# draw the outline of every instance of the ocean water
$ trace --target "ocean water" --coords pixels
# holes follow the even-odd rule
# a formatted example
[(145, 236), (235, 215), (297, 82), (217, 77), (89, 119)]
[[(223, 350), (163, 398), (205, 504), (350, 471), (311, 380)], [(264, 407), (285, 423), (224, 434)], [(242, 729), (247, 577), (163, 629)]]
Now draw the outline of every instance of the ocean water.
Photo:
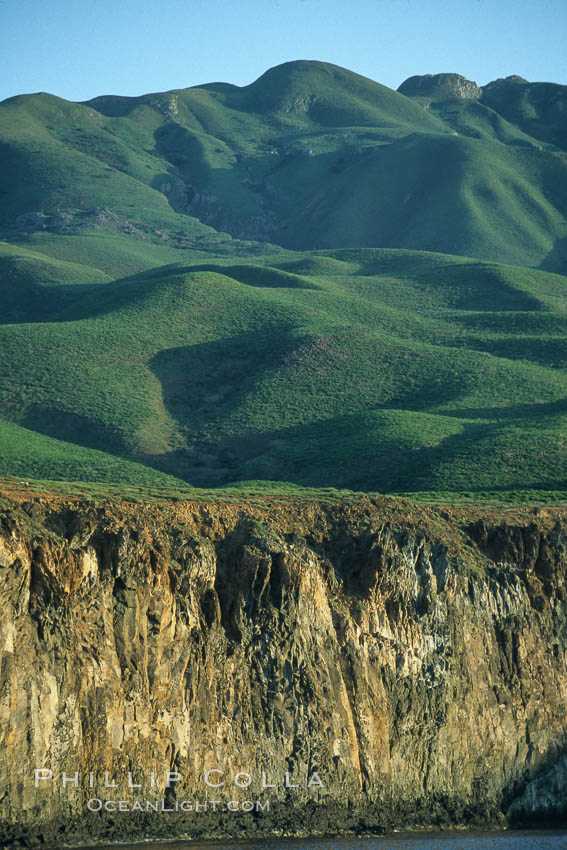
[(519, 850), (567, 850), (567, 831), (520, 831), (508, 832), (458, 833), (396, 834), (388, 837), (366, 838), (261, 839), (250, 841), (171, 841), (155, 843), (151, 842), (99, 846), (95, 850), (454, 850)]

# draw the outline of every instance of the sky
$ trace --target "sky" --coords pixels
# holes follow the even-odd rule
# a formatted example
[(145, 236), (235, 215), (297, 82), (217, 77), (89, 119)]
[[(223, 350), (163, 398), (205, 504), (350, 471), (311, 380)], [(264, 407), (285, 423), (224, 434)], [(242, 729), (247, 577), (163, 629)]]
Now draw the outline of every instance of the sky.
[(516, 73), (532, 81), (549, 81), (567, 84), (567, 2), (559, 0), (361, 0), (115, 0), (0, 0), (0, 100), (21, 93), (46, 91), (69, 100), (85, 100), (101, 94), (135, 95), (221, 81), (247, 86), (271, 66), (295, 59), (315, 59), (340, 65), (395, 89), (411, 75), (455, 71), (481, 84)]

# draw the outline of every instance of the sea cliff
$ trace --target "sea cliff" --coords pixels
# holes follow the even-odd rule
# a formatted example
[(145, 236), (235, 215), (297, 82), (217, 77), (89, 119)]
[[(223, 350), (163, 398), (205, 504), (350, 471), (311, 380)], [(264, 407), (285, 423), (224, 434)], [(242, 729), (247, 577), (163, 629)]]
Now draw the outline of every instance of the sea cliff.
[(135, 504), (13, 492), (4, 500), (0, 520), (0, 834), (5, 846), (51, 846), (130, 838), (379, 831), (397, 827), (550, 824), (566, 815), (567, 692), (567, 511), (560, 508), (493, 509), (420, 506), (404, 500), (367, 498), (333, 503), (259, 501), (255, 504), (180, 502)]

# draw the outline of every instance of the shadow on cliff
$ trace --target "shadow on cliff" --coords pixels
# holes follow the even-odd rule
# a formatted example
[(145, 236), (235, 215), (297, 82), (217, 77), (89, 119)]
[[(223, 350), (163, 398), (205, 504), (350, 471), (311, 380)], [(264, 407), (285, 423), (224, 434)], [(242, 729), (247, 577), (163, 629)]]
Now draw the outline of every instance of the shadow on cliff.
[(516, 783), (506, 792), (503, 802), (503, 810), (512, 828), (554, 828), (567, 826), (567, 799), (565, 795), (565, 788), (567, 784), (567, 743), (564, 741), (551, 748), (535, 770), (526, 769), (525, 779)]

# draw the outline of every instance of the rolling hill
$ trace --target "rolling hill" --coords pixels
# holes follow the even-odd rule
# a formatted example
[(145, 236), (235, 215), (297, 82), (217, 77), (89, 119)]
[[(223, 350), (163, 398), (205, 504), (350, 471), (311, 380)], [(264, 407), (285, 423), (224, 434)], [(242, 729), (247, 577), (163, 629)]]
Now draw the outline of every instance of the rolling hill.
[(564, 490), (567, 484), (567, 277), (567, 174), (565, 88), (511, 78), (481, 87), (454, 74), (410, 78), (396, 92), (336, 66), (302, 60), (273, 68), (246, 88), (217, 83), (135, 98), (104, 96), (79, 105), (45, 94), (13, 97), (0, 105), (0, 474), (54, 479), (168, 485), (225, 486), (248, 480), (392, 492)]
[(396, 92), (353, 73), (325, 63), (299, 61), (272, 68), (251, 85), (242, 88), (220, 83), (133, 98), (103, 96), (79, 105), (45, 94), (15, 97), (0, 104), (0, 149), (3, 165), (0, 181), (0, 233), (9, 241), (38, 238), (39, 234), (105, 231), (180, 248), (212, 248), (235, 239), (268, 242), (299, 250), (333, 247), (386, 247), (438, 251), (564, 272), (567, 229), (566, 87), (501, 80), (481, 89), (454, 74), (409, 79)]

